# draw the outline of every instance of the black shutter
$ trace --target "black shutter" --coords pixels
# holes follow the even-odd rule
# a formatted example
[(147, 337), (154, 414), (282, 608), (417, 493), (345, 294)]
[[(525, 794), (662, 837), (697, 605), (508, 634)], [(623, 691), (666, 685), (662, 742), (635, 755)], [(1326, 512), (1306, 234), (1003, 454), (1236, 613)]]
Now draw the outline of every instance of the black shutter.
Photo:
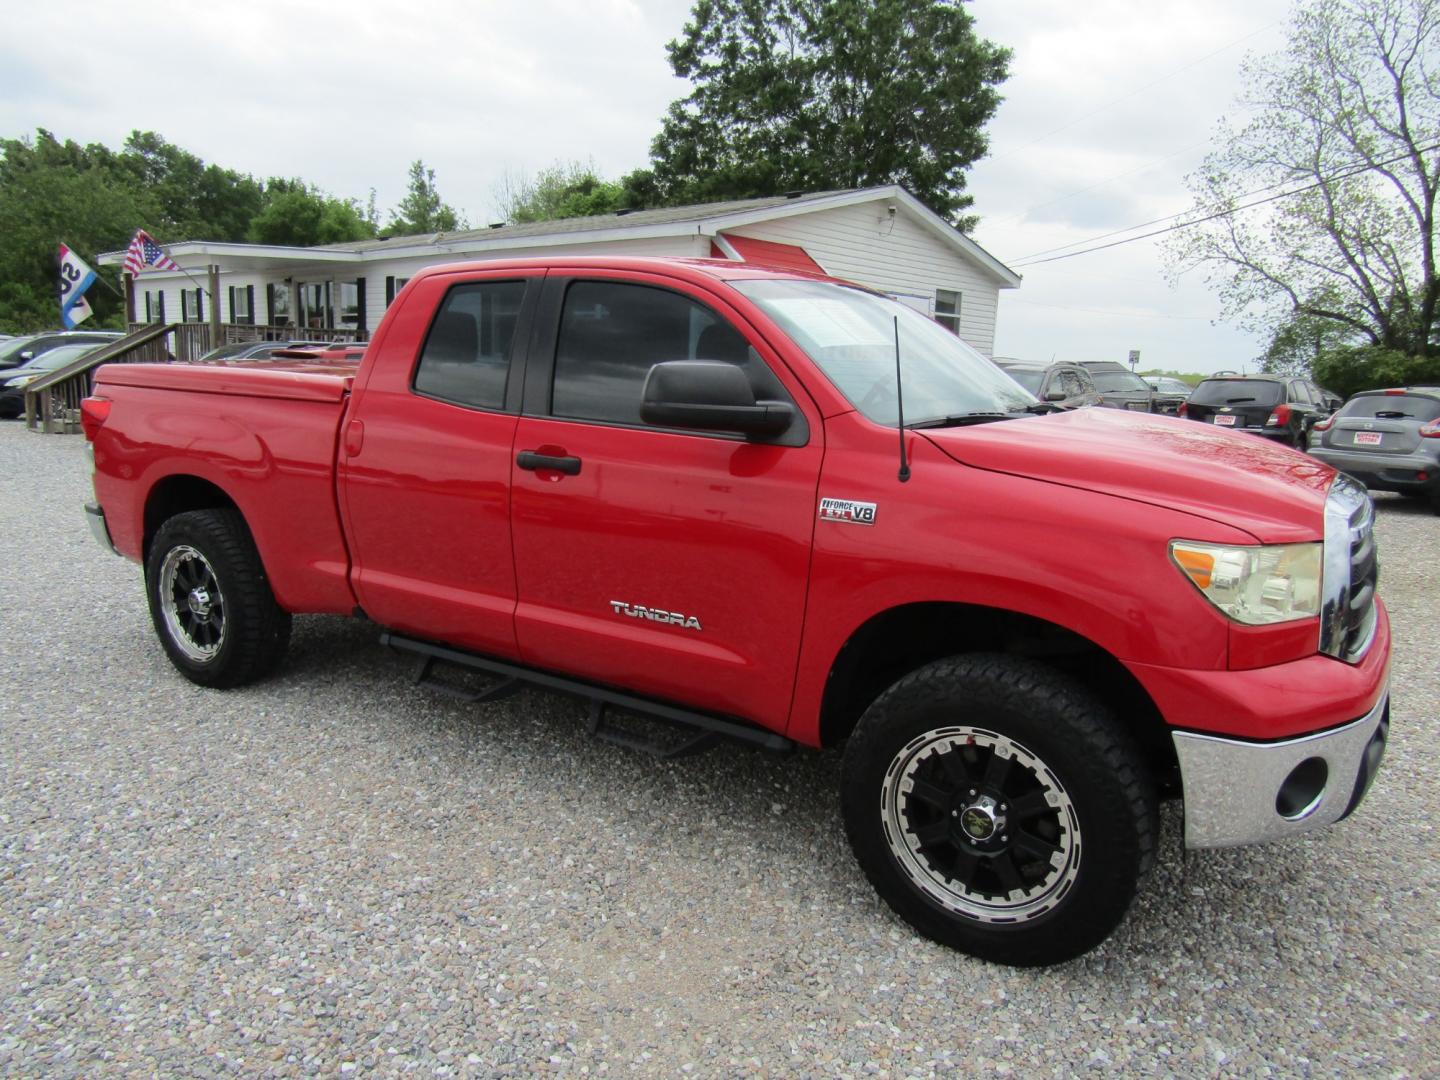
[(235, 304), (236, 290), (234, 286), (228, 286), (228, 299), (230, 318), (230, 322), (234, 323), (240, 321), (236, 318), (235, 309)]
[(205, 322), (204, 301), (204, 293), (202, 289), (197, 287), (195, 291), (196, 305), (196, 322)]
[(247, 304), (247, 323), (253, 325), (256, 321), (255, 296), (255, 290), (253, 284), (246, 286)]
[(392, 275), (387, 275), (385, 281), (385, 302), (387, 309), (393, 302), (395, 294), (395, 277)]
[(152, 321), (151, 300), (151, 294), (149, 290), (146, 290), (144, 294), (145, 300), (145, 320), (147, 323)]
[(366, 319), (366, 304), (365, 277), (356, 278), (357, 300), (357, 340), (368, 340), (368, 333)]
[(165, 323), (165, 292), (163, 288), (157, 292), (158, 300), (158, 322)]
[(266, 288), (266, 323), (272, 325), (276, 324), (275, 311), (275, 285), (272, 283), (267, 283)]

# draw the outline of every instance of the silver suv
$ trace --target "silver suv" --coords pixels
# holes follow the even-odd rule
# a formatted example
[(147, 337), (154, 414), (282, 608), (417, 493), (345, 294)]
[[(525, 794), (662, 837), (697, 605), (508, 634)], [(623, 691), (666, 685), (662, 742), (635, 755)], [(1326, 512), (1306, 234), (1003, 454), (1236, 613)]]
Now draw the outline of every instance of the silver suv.
[(1428, 498), (1433, 509), (1440, 515), (1440, 387), (1410, 387), (1361, 392), (1350, 399), (1338, 412), (1314, 425), (1310, 438), (1311, 455), (1363, 482), (1368, 488)]

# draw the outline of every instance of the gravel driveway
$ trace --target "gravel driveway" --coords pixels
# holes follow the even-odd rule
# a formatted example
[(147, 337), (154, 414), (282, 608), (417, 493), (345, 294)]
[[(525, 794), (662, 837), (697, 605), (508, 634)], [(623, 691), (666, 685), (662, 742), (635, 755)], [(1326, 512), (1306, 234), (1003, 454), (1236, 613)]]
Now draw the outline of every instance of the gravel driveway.
[(527, 1075), (542, 1072), (926, 1076), (960, 1070), (965, 1075), (1436, 1075), (1440, 1067), (1440, 890), (1436, 619), (1440, 609), (1440, 518), (1395, 496), (1378, 497), (1383, 589), (1395, 622), (1394, 725), (1387, 764), (1362, 811), (1333, 830), (1282, 846), (1184, 854), (1170, 813), (1159, 863), (1125, 925), (1098, 951), (1058, 969), (1014, 972), (921, 941), (883, 907), (850, 859), (836, 809), (837, 754), (773, 758), (734, 747), (664, 765), (585, 739), (579, 704), (534, 692), (479, 708), (411, 689), (406, 664), (377, 646), (374, 629), (340, 618), (301, 619), (282, 675), (243, 692), (201, 691), (175, 674), (152, 636), (137, 568), (98, 549), (82, 520), (88, 485), (80, 437), (43, 436), (0, 422), (0, 544), (9, 566), (0, 619), (0, 1075), (38, 1076), (393, 1073)]

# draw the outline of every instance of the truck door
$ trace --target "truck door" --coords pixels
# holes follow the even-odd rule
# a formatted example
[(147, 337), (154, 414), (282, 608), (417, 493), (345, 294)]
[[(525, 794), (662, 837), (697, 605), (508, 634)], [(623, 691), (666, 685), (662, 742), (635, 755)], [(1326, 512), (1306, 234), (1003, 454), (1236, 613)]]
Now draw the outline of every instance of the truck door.
[[(822, 450), (820, 414), (768, 346), (722, 299), (661, 276), (557, 277), (553, 270), (541, 305), (513, 462), (512, 515), (518, 595), (516, 626), (520, 652), (529, 663), (784, 729), (800, 642)], [(725, 360), (742, 365), (759, 397), (791, 401), (798, 421), (787, 434), (762, 443), (731, 434), (658, 429), (640, 419), (641, 388), (654, 363), (687, 359)]]
[(405, 298), (368, 363), (368, 380), (359, 390), (341, 439), (339, 489), (351, 550), (353, 586), (367, 615), (389, 628), (485, 653), (515, 657), (513, 618), (516, 593), (509, 520), (509, 489), (513, 442), (520, 404), (522, 353), (543, 271), (512, 271), (427, 277)]

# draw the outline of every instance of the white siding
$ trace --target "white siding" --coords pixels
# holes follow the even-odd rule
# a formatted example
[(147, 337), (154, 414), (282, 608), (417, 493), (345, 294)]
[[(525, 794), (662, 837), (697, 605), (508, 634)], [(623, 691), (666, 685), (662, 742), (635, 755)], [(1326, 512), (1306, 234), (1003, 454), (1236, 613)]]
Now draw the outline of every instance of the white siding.
[(937, 288), (961, 293), (961, 338), (988, 357), (993, 355), (999, 287), (990, 276), (899, 207), (893, 219), (886, 211), (887, 201), (880, 200), (736, 228), (727, 233), (802, 247), (828, 274), (901, 296), (910, 306), (921, 307), (913, 298), (925, 297), (931, 314)]

